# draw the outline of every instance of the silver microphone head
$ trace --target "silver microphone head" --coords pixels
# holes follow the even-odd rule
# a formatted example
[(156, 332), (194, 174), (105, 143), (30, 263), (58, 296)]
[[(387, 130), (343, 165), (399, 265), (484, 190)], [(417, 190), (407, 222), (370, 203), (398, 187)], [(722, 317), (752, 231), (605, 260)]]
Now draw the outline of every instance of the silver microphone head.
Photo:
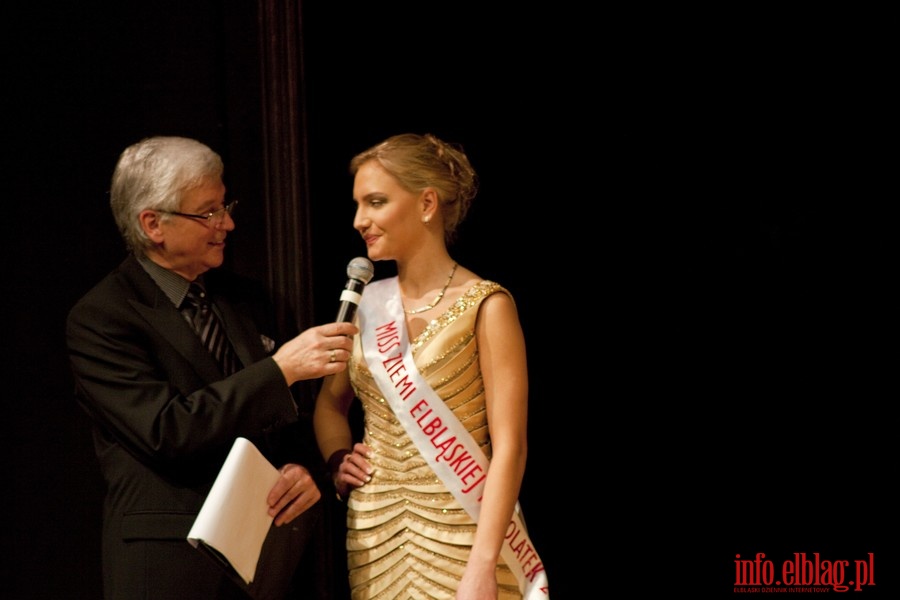
[(367, 284), (374, 277), (374, 267), (372, 262), (368, 259), (364, 257), (358, 257), (351, 260), (347, 267), (347, 274), (351, 279), (355, 279)]

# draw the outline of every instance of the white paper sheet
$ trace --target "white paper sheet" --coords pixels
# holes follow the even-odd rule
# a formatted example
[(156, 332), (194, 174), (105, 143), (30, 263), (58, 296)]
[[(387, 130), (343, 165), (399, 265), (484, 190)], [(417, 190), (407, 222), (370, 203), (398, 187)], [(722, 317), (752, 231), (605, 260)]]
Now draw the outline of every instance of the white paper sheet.
[(280, 476), (278, 471), (248, 439), (238, 437), (235, 441), (186, 539), (196, 548), (201, 542), (226, 559), (248, 585), (253, 581), (262, 546), (273, 520), (268, 514), (267, 495)]

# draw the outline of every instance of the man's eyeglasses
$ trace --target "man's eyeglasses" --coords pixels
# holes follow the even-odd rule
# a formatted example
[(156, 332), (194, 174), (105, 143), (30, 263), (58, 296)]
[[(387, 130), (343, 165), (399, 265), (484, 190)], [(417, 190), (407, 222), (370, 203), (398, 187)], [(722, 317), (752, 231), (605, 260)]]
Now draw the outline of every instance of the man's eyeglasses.
[(199, 220), (203, 220), (207, 222), (209, 226), (218, 227), (223, 223), (226, 214), (231, 215), (239, 201), (235, 200), (215, 211), (203, 214), (193, 214), (174, 211), (157, 210), (161, 213), (180, 216)]

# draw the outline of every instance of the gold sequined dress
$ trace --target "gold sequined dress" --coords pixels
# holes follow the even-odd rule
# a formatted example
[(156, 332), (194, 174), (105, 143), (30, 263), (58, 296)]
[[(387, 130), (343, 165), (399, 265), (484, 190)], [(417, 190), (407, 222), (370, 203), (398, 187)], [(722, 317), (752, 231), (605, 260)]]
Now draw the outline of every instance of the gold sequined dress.
[[(353, 600), (412, 599), (419, 600), (452, 599), (464, 571), (476, 529), (475, 523), (438, 478), (414, 445), (376, 385), (363, 359), (360, 336), (356, 336), (350, 375), (354, 390), (363, 405), (365, 429), (364, 441), (372, 450), (370, 461), (375, 469), (371, 482), (352, 491), (348, 500), (348, 560)], [(479, 366), (475, 332), (476, 317), (481, 302), (493, 293), (510, 293), (496, 283), (483, 280), (473, 286), (411, 342), (414, 361), (422, 375), (463, 424), (490, 459), (491, 451), (485, 406), (485, 392)], [(501, 600), (522, 599), (513, 575), (500, 557), (497, 573)]]

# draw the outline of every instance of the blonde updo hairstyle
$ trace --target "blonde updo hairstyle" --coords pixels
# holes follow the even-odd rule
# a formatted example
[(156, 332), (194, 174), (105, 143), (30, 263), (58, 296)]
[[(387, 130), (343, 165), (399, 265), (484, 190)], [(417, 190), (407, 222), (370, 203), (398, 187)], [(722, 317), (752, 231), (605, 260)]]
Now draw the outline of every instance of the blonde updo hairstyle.
[(431, 134), (402, 134), (393, 136), (353, 157), (350, 163), (350, 172), (353, 176), (363, 164), (374, 159), (408, 191), (416, 194), (428, 187), (435, 188), (439, 197), (439, 207), (443, 218), (445, 242), (450, 243), (455, 239), (458, 226), (463, 220), (477, 192), (478, 184), (477, 176), (461, 146), (447, 143)]

